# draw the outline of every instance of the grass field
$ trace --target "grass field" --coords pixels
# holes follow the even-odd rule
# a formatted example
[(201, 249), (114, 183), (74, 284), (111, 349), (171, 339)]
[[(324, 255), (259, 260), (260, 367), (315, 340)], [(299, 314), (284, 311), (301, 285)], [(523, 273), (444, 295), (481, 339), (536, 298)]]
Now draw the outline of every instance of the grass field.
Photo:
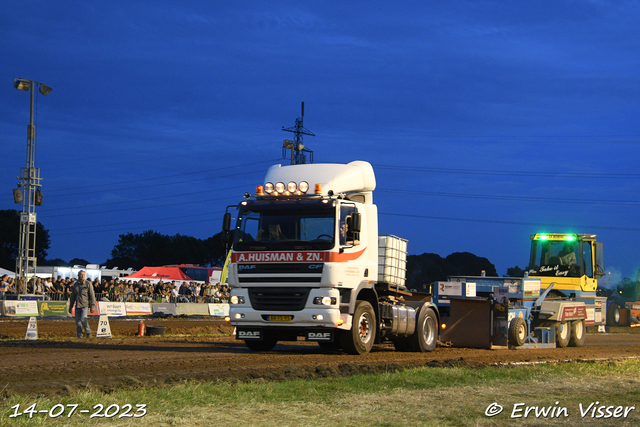
[[(301, 380), (281, 382), (223, 383), (183, 383), (168, 387), (135, 389), (106, 394), (91, 391), (90, 387), (71, 396), (51, 398), (34, 396), (29, 397), (3, 396), (0, 406), (1, 426), (87, 426), (98, 425), (121, 426), (132, 425), (169, 426), (415, 426), (555, 425), (640, 426), (640, 360), (628, 360), (619, 362), (569, 363), (514, 367), (450, 368), (421, 368), (392, 373), (310, 381)], [(97, 410), (101, 416), (90, 418)]]

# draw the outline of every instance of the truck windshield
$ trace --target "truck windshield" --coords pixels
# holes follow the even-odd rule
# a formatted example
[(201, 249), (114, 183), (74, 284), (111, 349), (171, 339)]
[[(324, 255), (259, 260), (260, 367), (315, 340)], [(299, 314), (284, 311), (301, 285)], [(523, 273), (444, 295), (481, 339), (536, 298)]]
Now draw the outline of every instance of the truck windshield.
[(534, 240), (532, 242), (530, 261), (528, 271), (530, 275), (541, 276), (579, 277), (583, 274), (580, 267), (581, 264), (580, 259), (580, 246), (578, 242), (572, 241)]
[(241, 211), (235, 235), (234, 250), (327, 250), (334, 247), (335, 233), (335, 210), (331, 209), (311, 210), (300, 210), (293, 212), (286, 210), (276, 210), (271, 209), (263, 211), (253, 210), (247, 210)]

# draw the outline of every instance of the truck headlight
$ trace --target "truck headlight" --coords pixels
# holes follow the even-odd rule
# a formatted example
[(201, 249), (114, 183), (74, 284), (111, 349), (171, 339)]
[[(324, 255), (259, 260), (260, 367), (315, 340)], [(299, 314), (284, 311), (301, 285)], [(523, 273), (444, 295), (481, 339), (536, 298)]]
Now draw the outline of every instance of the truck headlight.
[(336, 297), (330, 297), (326, 296), (324, 297), (315, 297), (313, 301), (313, 304), (320, 305), (334, 305), (338, 302)]
[(243, 296), (238, 296), (234, 295), (230, 297), (230, 304), (244, 304), (245, 302), (245, 301)]

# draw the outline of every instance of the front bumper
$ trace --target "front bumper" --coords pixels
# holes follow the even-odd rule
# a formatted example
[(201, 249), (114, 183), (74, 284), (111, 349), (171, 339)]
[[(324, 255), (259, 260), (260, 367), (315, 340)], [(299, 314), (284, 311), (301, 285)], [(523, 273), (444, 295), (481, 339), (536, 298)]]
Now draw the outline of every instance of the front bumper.
[[(243, 304), (230, 304), (229, 315), (231, 325), (238, 327), (250, 326), (290, 328), (336, 328), (343, 325), (347, 316), (340, 313), (340, 299), (339, 290), (327, 288), (311, 289), (304, 307), (300, 310), (257, 310), (252, 307), (248, 288), (234, 288), (231, 295), (237, 297)], [(314, 304), (313, 301), (323, 297), (328, 297), (336, 303), (330, 305)]]

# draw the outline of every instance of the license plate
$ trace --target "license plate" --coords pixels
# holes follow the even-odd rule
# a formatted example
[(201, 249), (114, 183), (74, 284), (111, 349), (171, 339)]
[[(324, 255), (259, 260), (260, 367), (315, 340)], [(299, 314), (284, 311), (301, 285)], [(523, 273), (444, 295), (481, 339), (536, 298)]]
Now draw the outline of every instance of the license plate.
[(267, 320), (272, 321), (291, 321), (293, 318), (293, 316), (289, 315), (270, 315)]

